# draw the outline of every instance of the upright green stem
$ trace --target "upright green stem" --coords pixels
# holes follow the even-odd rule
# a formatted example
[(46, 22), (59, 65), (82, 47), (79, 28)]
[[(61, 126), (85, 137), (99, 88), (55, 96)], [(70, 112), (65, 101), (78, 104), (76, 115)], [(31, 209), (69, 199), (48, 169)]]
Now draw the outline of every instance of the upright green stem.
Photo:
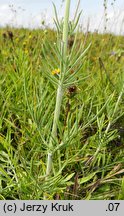
[[(58, 87), (57, 91), (56, 102), (54, 116), (53, 125), (51, 135), (49, 146), (49, 150), (47, 158), (47, 168), (46, 173), (47, 179), (50, 174), (52, 167), (52, 155), (53, 141), (57, 136), (57, 129), (60, 113), (60, 112), (62, 101), (64, 89), (63, 91), (63, 83), (62, 76), (60, 76), (59, 84)], [(68, 33), (68, 26), (69, 20), (70, 4), (70, 0), (66, 0), (65, 14), (64, 19), (63, 33), (62, 42), (63, 46), (62, 49), (62, 53), (64, 62), (66, 62), (67, 55), (67, 51)], [(62, 66), (61, 71), (61, 75), (64, 71), (66, 67), (64, 63), (64, 69)], [(62, 64), (60, 65), (63, 65), (63, 61)]]
[(67, 49), (68, 35), (69, 20), (70, 5), (70, 0), (66, 0), (65, 14), (64, 19), (63, 34), (63, 38), (62, 38), (64, 46), (64, 48), (63, 55), (65, 56), (63, 56), (65, 61), (66, 57), (67, 57)]
[(57, 134), (57, 127), (59, 119), (60, 114), (60, 110), (62, 101), (63, 94), (63, 90), (61, 85), (58, 86), (58, 87), (56, 99), (56, 104), (54, 113), (54, 117), (52, 130), (51, 135), (49, 146), (49, 150), (47, 162), (47, 169), (46, 174), (48, 177), (51, 171), (52, 165), (52, 151), (53, 143), (53, 139), (56, 138)]

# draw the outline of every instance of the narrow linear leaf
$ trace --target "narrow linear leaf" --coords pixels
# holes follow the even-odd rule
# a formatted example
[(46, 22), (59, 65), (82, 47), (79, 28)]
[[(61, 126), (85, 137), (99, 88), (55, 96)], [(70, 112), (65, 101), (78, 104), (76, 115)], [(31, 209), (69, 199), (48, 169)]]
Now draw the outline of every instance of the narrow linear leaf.
[(87, 182), (93, 178), (96, 174), (98, 172), (93, 172), (95, 173), (92, 173), (89, 175), (80, 179), (79, 180), (79, 184), (82, 184)]

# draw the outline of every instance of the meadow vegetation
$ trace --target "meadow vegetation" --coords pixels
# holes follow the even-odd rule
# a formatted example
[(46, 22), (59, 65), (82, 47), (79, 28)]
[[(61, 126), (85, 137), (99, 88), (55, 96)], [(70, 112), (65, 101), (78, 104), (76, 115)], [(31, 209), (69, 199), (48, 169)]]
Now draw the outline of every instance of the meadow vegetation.
[[(78, 33), (77, 52), (82, 40), (85, 49), (91, 42), (91, 45), (83, 59), (79, 74), (82, 79), (78, 84), (70, 85), (66, 90), (64, 94), (58, 127), (57, 138), (58, 143), (64, 142), (62, 146), (58, 147), (55, 139), (52, 172), (52, 175), (47, 179), (45, 179), (48, 148), (54, 114), (54, 110), (56, 97), (56, 86), (52, 84), (46, 75), (45, 70), (46, 61), (45, 60), (43, 44), (48, 40), (50, 45), (56, 43), (57, 35), (56, 31), (50, 29), (40, 30), (16, 29), (8, 27), (0, 30), (0, 199), (43, 199), (44, 195), (49, 199), (86, 199), (91, 200), (110, 199), (124, 199), (124, 96), (124, 36), (116, 36), (112, 34), (99, 34), (96, 32)], [(46, 49), (47, 61), (47, 65), (52, 64), (55, 69), (59, 71), (59, 64), (56, 68), (56, 57), (54, 51), (49, 48)], [(73, 46), (73, 36), (68, 40), (68, 51)], [(57, 71), (51, 70), (51, 76), (58, 77)], [(72, 69), (71, 74), (75, 73)]]

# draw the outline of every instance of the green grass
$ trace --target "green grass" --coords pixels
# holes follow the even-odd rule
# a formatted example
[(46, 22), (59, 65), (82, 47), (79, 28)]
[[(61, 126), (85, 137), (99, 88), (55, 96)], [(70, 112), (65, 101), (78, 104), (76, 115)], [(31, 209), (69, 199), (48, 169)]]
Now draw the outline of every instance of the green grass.
[[(40, 30), (10, 29), (0, 29), (0, 42), (1, 46), (0, 53), (0, 199), (43, 199), (44, 194), (50, 199), (88, 199), (93, 200), (98, 199), (124, 199), (124, 130), (124, 68), (123, 64), (124, 58), (124, 52), (123, 37), (106, 34), (89, 33), (86, 41), (85, 48), (90, 42), (92, 43), (84, 59), (79, 73), (82, 78), (88, 76), (87, 79), (81, 81), (76, 88), (76, 92), (71, 92), (71, 88), (67, 90), (64, 95), (58, 128), (58, 142), (63, 144), (58, 147), (55, 140), (54, 145), (53, 168), (53, 175), (49, 178), (45, 180), (46, 171), (48, 147), (53, 119), (56, 96), (56, 89), (44, 75), (44, 62), (43, 43), (48, 40), (51, 43), (56, 42), (56, 33), (49, 29), (44, 31)], [(49, 59), (48, 64), (52, 62), (54, 66), (54, 53), (49, 49), (46, 54)], [(85, 35), (79, 33), (78, 38), (79, 45), (80, 40), (85, 41)], [(8, 35), (7, 30), (14, 32), (12, 40)], [(7, 33), (7, 38), (3, 38), (3, 33)], [(112, 54), (113, 50), (116, 53)]]

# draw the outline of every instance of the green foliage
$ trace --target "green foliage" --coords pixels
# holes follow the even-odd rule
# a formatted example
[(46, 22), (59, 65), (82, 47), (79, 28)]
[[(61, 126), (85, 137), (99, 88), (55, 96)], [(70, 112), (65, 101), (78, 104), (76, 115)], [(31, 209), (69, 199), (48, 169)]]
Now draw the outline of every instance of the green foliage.
[[(92, 43), (90, 49), (85, 54), (85, 58), (79, 60), (80, 67), (76, 75), (75, 70), (74, 61), (81, 51), (80, 44), (84, 44), (86, 36), (79, 31), (76, 36), (77, 40), (73, 41), (74, 50), (68, 46), (69, 55), (73, 56), (70, 67), (67, 72), (65, 84), (65, 94), (63, 100), (57, 132), (57, 138), (53, 140), (53, 175), (45, 182), (46, 168), (46, 156), (48, 152), (48, 144), (51, 134), (51, 130), (54, 114), (56, 83), (58, 80), (58, 74), (52, 75), (51, 71), (59, 66), (57, 59), (61, 57), (59, 51), (51, 49), (51, 43), (57, 43), (57, 33), (49, 29), (44, 31), (40, 30), (10, 29), (0, 29), (0, 36), (1, 49), (0, 56), (0, 199), (43, 199), (44, 195), (49, 199), (108, 199), (123, 199), (123, 194), (124, 182), (123, 178), (124, 170), (124, 134), (124, 92), (123, 41), (123, 37), (106, 34), (89, 33), (85, 45), (86, 48), (91, 41)], [(49, 70), (49, 77), (46, 77), (46, 73), (43, 65), (48, 69), (48, 64), (52, 66)], [(13, 39), (9, 38), (7, 31), (13, 32)], [(50, 42), (46, 45), (45, 54), (43, 45), (45, 41)], [(2, 33), (6, 33), (7, 37), (5, 39)], [(68, 56), (68, 67), (71, 59)], [(56, 81), (51, 83), (50, 77)], [(70, 78), (69, 85), (66, 81)], [(80, 83), (74, 81), (80, 79)], [(77, 88), (69, 88), (73, 86)], [(72, 71), (72, 64), (74, 67)]]

